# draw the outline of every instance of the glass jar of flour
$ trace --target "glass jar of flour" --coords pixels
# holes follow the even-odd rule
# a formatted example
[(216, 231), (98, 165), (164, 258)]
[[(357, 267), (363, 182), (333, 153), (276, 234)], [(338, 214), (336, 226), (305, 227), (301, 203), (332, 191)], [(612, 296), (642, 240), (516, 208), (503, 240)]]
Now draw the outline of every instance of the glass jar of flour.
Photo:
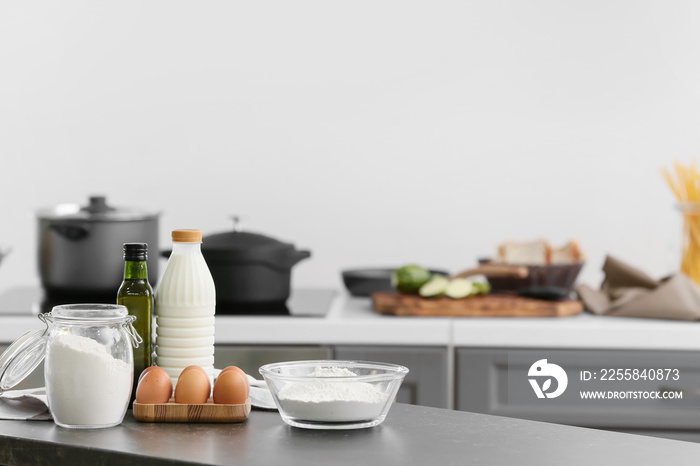
[(143, 341), (131, 324), (136, 317), (128, 315), (126, 307), (119, 305), (97, 304), (72, 304), (54, 307), (50, 313), (38, 315), (48, 325), (44, 366), (44, 372), (49, 408), (57, 425), (70, 428), (99, 428), (121, 424), (129, 404), (133, 380), (133, 347), (137, 347)]

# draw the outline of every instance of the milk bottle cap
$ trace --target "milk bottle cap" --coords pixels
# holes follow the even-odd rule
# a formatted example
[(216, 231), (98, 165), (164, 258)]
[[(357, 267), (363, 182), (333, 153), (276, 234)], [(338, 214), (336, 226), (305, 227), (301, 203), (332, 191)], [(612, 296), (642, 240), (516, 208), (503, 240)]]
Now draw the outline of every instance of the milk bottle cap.
[(172, 242), (191, 242), (202, 243), (202, 234), (201, 230), (195, 229), (178, 229), (172, 231)]

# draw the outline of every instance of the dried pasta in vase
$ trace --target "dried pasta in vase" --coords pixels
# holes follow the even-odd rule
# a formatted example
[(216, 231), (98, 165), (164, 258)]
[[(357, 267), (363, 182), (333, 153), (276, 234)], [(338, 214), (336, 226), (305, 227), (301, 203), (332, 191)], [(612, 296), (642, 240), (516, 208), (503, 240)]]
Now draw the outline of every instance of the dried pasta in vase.
[(694, 282), (700, 286), (700, 173), (696, 162), (686, 166), (676, 161), (673, 173), (666, 168), (662, 169), (662, 173), (669, 186), (678, 200), (683, 217), (683, 235), (681, 271), (691, 278)]

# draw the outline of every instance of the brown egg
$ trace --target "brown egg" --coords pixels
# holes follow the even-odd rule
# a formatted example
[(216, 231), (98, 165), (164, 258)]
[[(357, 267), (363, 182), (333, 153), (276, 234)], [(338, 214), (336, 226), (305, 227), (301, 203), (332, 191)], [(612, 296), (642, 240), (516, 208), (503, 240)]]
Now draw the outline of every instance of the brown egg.
[(244, 371), (236, 366), (228, 366), (222, 370), (220, 374), (231, 371), (235, 371), (243, 375), (244, 380), (245, 378), (246, 384), (246, 388), (248, 394), (249, 392), (249, 381), (247, 376)]
[(181, 374), (188, 371), (193, 370), (197, 370), (201, 372), (207, 376), (208, 378), (209, 374), (200, 366), (196, 365), (191, 365), (186, 367), (185, 367), (181, 373)]
[(217, 379), (214, 385), (213, 394), (213, 402), (219, 404), (242, 404), (246, 402), (249, 394), (249, 387), (247, 379), (242, 371), (230, 370), (231, 371), (222, 372)]
[(185, 404), (201, 404), (206, 403), (210, 395), (211, 387), (209, 377), (201, 367), (197, 366), (189, 366), (183, 370), (178, 379), (175, 389), (175, 402)]
[(148, 366), (142, 371), (139, 377), (138, 382), (140, 382), (143, 377), (156, 366)]
[(163, 368), (152, 366), (143, 371), (139, 380), (136, 392), (136, 402), (143, 404), (167, 403), (172, 395), (173, 390), (171, 378)]

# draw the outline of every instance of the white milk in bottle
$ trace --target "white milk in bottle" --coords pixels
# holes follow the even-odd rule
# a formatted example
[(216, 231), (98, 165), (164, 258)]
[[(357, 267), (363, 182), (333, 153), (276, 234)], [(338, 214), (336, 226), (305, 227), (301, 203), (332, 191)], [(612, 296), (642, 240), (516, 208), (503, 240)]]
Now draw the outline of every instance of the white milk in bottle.
[(155, 294), (156, 307), (156, 364), (168, 372), (175, 384), (182, 370), (189, 365), (200, 365), (212, 378), (214, 366), (214, 346), (216, 294), (213, 279), (201, 251), (202, 234), (200, 230), (181, 229), (172, 231), (173, 249)]

